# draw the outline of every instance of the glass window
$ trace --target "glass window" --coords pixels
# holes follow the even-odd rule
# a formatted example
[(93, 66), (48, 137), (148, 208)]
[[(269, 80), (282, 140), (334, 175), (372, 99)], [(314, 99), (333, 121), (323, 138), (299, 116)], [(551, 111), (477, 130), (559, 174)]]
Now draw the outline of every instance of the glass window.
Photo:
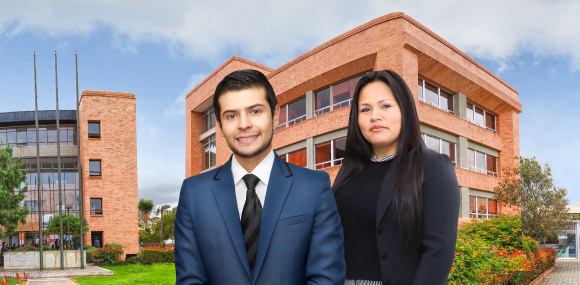
[(497, 157), (490, 155), (477, 151), (468, 148), (468, 165), (470, 170), (483, 173), (492, 176), (497, 176)]
[(476, 106), (475, 105), (474, 116), (474, 123), (479, 125), (481, 126), (485, 126), (484, 119), (484, 110)]
[(450, 158), (454, 165), (456, 165), (455, 156), (455, 144), (435, 137), (430, 136), (426, 134), (422, 134), (422, 137), (424, 141), (426, 146), (430, 149), (440, 153), (445, 154), (450, 157)]
[(17, 139), (16, 130), (14, 129), (7, 129), (7, 138), (8, 144), (14, 145), (15, 144), (16, 144)]
[(202, 146), (201, 145), (202, 159), (202, 170), (204, 170), (215, 166), (216, 164), (216, 139), (215, 135), (212, 135), (201, 142)]
[(493, 156), (489, 155), (486, 155), (486, 159), (487, 159), (486, 163), (487, 169), (487, 173), (488, 175), (497, 176), (497, 158)]
[(324, 89), (319, 91), (315, 93), (315, 103), (316, 115), (321, 115), (325, 113), (330, 111), (330, 88), (326, 88)]
[(102, 198), (90, 198), (90, 214), (103, 214), (102, 207)]
[(443, 90), (440, 90), (441, 95), (440, 98), (441, 102), (440, 104), (440, 108), (445, 110), (449, 112), (453, 112), (454, 111), (453, 106), (453, 95)]
[(420, 77), (418, 80), (418, 96), (419, 98), (424, 100), (423, 87), (423, 82), (424, 82)]
[(213, 106), (202, 112), (202, 118), (201, 116), (202, 121), (201, 132), (203, 133), (215, 127), (216, 116), (215, 113)]
[(101, 160), (89, 160), (89, 175), (92, 176), (100, 176), (102, 175), (101, 170)]
[(475, 170), (482, 173), (486, 173), (486, 155), (483, 153), (475, 151), (475, 165), (477, 170)]
[(1, 129), (0, 130), (0, 145), (5, 144), (7, 144), (7, 140), (6, 131)]
[(306, 167), (307, 163), (307, 160), (306, 149), (301, 149), (288, 153), (287, 156), (287, 162), (297, 165), (297, 166)]
[(39, 145), (44, 146), (42, 145), (47, 145), (48, 137), (47, 128), (41, 128), (43, 127), (39, 128)]
[(428, 135), (425, 135), (425, 144), (426, 144), (428, 148), (437, 152), (440, 152), (440, 140), (437, 138), (432, 137)]
[(475, 165), (475, 151), (471, 149), (468, 149), (468, 165), (470, 170), (474, 171), (476, 170)]
[(496, 130), (496, 123), (495, 116), (490, 114), (491, 113), (486, 112), (485, 116), (486, 120), (486, 127), (491, 130), (494, 131)]
[(469, 122), (474, 122), (474, 107), (472, 103), (467, 102), (466, 107), (466, 116)]
[(276, 131), (279, 130), (286, 128), (287, 116), (287, 111), (286, 113), (287, 105), (284, 105), (280, 107), (278, 123), (278, 125), (275, 129)]
[(333, 99), (333, 105), (335, 105), (339, 104), (344, 101), (349, 99), (350, 97), (350, 80), (348, 80), (341, 83), (337, 84), (332, 87)]
[(438, 87), (427, 82), (425, 82), (425, 100), (426, 102), (436, 106), (439, 106), (439, 102)]
[(494, 217), (498, 216), (498, 204), (497, 200), (493, 199), (475, 196), (469, 195), (469, 204), (470, 218), (488, 219)]
[(288, 114), (287, 113), (288, 126), (290, 126), (305, 120), (306, 118), (306, 99), (307, 98), (303, 97), (302, 98), (291, 103), (289, 103), (287, 108)]
[(91, 138), (100, 138), (100, 122), (96, 121), (94, 122), (88, 122), (88, 137)]
[(341, 137), (330, 141), (321, 143), (316, 145), (316, 158), (315, 169), (321, 169), (341, 165), (344, 157), (345, 148), (346, 144), (346, 137)]

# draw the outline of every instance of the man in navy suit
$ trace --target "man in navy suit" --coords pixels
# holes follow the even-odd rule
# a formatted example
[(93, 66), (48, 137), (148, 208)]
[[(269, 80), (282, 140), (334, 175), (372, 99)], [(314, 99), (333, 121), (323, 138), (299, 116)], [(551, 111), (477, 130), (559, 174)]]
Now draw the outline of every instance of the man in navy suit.
[(218, 127), (234, 155), (223, 166), (186, 179), (181, 190), (175, 228), (175, 259), (177, 284), (344, 284), (345, 268), (342, 230), (334, 198), (330, 186), (328, 174), (310, 170), (286, 163), (275, 154), (271, 145), (277, 101), (272, 87), (265, 76), (257, 70), (243, 70), (230, 73), (216, 86), (213, 101)]

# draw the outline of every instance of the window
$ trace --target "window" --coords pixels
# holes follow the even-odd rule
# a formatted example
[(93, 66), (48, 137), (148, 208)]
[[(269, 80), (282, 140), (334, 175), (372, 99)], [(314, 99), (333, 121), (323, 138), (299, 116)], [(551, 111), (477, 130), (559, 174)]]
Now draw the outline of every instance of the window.
[(316, 92), (315, 95), (315, 115), (318, 116), (331, 111), (344, 107), (349, 106), (351, 103), (357, 83), (363, 75), (358, 76), (331, 86)]
[(487, 219), (497, 217), (499, 211), (498, 208), (498, 201), (494, 199), (487, 198), (469, 195), (469, 208), (470, 218)]
[[(91, 138), (100, 138), (100, 122), (98, 121), (94, 121), (92, 122), (88, 122), (88, 137)], [(62, 132), (61, 135), (62, 137)]]
[(439, 87), (419, 78), (418, 81), (418, 92), (419, 100), (427, 103), (444, 110), (450, 113), (454, 113), (453, 103), (453, 97), (454, 97), (452, 93), (444, 90)]
[(284, 105), (280, 107), (279, 120), (279, 125), (275, 127), (274, 131), (278, 131), (303, 121), (306, 120), (306, 97), (301, 98), (288, 104)]
[(471, 103), (467, 102), (466, 108), (466, 112), (467, 120), (480, 126), (492, 131), (496, 132), (496, 116), (486, 111), (478, 106)]
[(307, 166), (307, 159), (306, 148), (298, 150), (279, 156), (288, 163), (290, 163), (294, 164), (298, 166), (305, 167)]
[[(36, 146), (37, 140), (35, 127), (20, 127), (18, 128), (0, 128), (0, 145), (9, 145), (15, 147), (32, 146)], [(40, 146), (51, 145), (57, 145), (57, 137), (56, 126), (47, 126), (45, 127), (39, 127), (39, 133), (38, 142)], [(61, 145), (76, 145), (76, 126), (64, 126), (60, 125), (60, 141)]]
[(216, 139), (215, 135), (213, 135), (201, 141), (202, 147), (201, 145), (202, 159), (202, 170), (208, 169), (215, 166), (216, 164)]
[(330, 141), (322, 143), (316, 145), (316, 162), (315, 167), (317, 170), (331, 167), (341, 165), (344, 157), (346, 142), (346, 137), (341, 137), (343, 138), (334, 139)]
[(102, 214), (102, 198), (90, 198), (90, 214)]
[(89, 176), (101, 176), (101, 160), (89, 160)]
[(427, 147), (439, 153), (448, 155), (455, 166), (456, 164), (456, 155), (455, 157), (456, 149), (456, 144), (425, 134), (421, 135)]
[(497, 177), (498, 173), (497, 172), (497, 157), (477, 151), (472, 149), (468, 149), (468, 164), (469, 170), (478, 172)]
[(203, 133), (215, 127), (216, 119), (215, 111), (213, 107), (213, 106), (209, 108), (202, 112), (202, 114), (201, 121), (202, 119), (201, 132)]

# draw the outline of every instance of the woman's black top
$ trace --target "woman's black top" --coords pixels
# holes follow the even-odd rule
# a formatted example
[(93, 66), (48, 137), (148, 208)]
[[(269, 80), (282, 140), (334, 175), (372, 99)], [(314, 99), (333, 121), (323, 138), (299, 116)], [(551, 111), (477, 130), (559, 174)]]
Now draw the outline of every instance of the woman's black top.
[(393, 160), (389, 160), (384, 162), (370, 162), (346, 184), (337, 191), (335, 196), (339, 214), (340, 214), (344, 235), (344, 241), (346, 268), (346, 278), (354, 280), (381, 280), (381, 271), (379, 253), (376, 236), (376, 223), (377, 201), (383, 180), (389, 168), (392, 164)]

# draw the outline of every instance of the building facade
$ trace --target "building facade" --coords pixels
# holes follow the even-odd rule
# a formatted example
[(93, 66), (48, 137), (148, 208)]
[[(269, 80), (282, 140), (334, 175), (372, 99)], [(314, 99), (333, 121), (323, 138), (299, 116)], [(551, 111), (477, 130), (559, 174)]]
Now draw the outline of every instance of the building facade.
[[(60, 110), (61, 189), (63, 213), (78, 216), (80, 203), (79, 190), (79, 182), (83, 182), (83, 214), (89, 226), (89, 232), (85, 235), (84, 244), (93, 246), (98, 238), (100, 247), (109, 242), (124, 245), (126, 254), (138, 254), (138, 208), (136, 126), (136, 100), (133, 94), (126, 93), (91, 91), (83, 91), (80, 101), (79, 115), (80, 143), (80, 165), (82, 169), (82, 180), (78, 176), (79, 156), (78, 147), (76, 110)], [(57, 148), (56, 110), (39, 111), (39, 139), (40, 165), (37, 165), (35, 111), (0, 113), (0, 144), (7, 144), (13, 147), (15, 158), (22, 158), (25, 168), (29, 170), (27, 178), (28, 191), (22, 205), (30, 210), (26, 223), (19, 226), (15, 234), (4, 238), (4, 242), (21, 245), (39, 243), (39, 225), (38, 188), (42, 194), (42, 221), (45, 229), (48, 221), (59, 214), (59, 204)], [(46, 242), (54, 244), (58, 236), (46, 235)], [(40, 168), (40, 179), (37, 178), (37, 168)], [(64, 224), (64, 234), (67, 235), (67, 225)]]
[(514, 156), (519, 155), (519, 114), (522, 110), (517, 90), (426, 27), (403, 13), (392, 13), (376, 19), (338, 36), (298, 57), (275, 70), (243, 58), (232, 57), (186, 95), (186, 176), (192, 176), (225, 163), (232, 154), (223, 137), (215, 127), (215, 113), (211, 107), (213, 95), (217, 83), (232, 71), (243, 69), (255, 69), (264, 73), (272, 84), (277, 95), (279, 115), (274, 133), (273, 146), (278, 155), (287, 161), (301, 166), (328, 172), (333, 181), (342, 163), (351, 100), (355, 86), (361, 76), (370, 71), (390, 69), (400, 74), (410, 87), (416, 102), (423, 138), (428, 148), (449, 155), (455, 166), (461, 194), (460, 221), (466, 221), (472, 218), (487, 218), (514, 210), (502, 207), (493, 197), (493, 189), (501, 177), (501, 168), (514, 166)]

